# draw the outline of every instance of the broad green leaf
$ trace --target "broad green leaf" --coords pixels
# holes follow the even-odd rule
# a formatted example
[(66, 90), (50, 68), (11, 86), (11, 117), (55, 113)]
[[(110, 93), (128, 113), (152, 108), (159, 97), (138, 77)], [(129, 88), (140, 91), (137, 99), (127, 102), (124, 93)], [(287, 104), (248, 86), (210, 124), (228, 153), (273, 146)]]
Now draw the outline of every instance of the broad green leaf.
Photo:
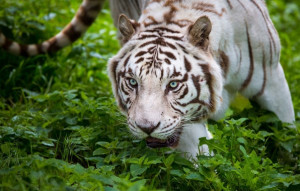
[(248, 158), (249, 157), (245, 149), (241, 144), (240, 147), (239, 147), (241, 152), (243, 153), (244, 157)]
[(93, 156), (98, 155), (102, 155), (110, 153), (109, 152), (109, 150), (101, 148), (96, 149), (93, 153)]
[(148, 167), (144, 166), (140, 166), (139, 164), (131, 164), (130, 167), (130, 172), (133, 177), (136, 177), (142, 174), (146, 171)]
[(197, 173), (194, 172), (189, 174), (185, 177), (190, 180), (205, 181), (204, 177), (198, 173)]

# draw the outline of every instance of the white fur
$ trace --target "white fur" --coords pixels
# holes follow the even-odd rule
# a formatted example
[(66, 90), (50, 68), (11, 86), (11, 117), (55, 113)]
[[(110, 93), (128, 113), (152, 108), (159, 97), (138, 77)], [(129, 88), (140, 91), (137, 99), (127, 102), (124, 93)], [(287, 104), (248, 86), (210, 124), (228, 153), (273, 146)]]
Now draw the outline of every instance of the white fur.
[(74, 17), (71, 22), (72, 26), (74, 27), (76, 31), (78, 31), (82, 33), (86, 31), (88, 27), (89, 26), (87, 26), (75, 17)]
[(46, 41), (45, 40), (42, 44), (42, 51), (45, 52), (47, 51), (50, 46), (50, 43)]
[(72, 43), (69, 38), (68, 36), (61, 32), (59, 33), (55, 36), (57, 40), (57, 45), (60, 47), (64, 47)]
[[(238, 92), (248, 98), (256, 100), (262, 107), (274, 112), (283, 122), (293, 123), (295, 119), (291, 95), (282, 68), (279, 63), (280, 43), (278, 35), (269, 17), (264, 1), (258, 0), (245, 1), (241, 0), (193, 0), (171, 1), (163, 0), (159, 2), (153, 2), (149, 0), (110, 0), (115, 25), (118, 21), (118, 17), (121, 13), (128, 15), (130, 19), (138, 20), (140, 24), (134, 28), (135, 32), (117, 55), (109, 61), (109, 74), (112, 81), (113, 90), (119, 104), (128, 116), (129, 128), (136, 137), (144, 138), (149, 136), (136, 126), (139, 124), (146, 128), (158, 124), (158, 126), (150, 135), (156, 138), (165, 139), (182, 129), (181, 137), (177, 149), (183, 152), (187, 152), (194, 159), (199, 152), (198, 146), (200, 137), (213, 138), (203, 123), (190, 123), (193, 113), (199, 105), (193, 103), (189, 105), (175, 108), (185, 114), (180, 115), (170, 105), (177, 99), (174, 95), (164, 93), (171, 80), (181, 80), (182, 76), (169, 79), (167, 75), (175, 71), (184, 71), (184, 56), (190, 61), (193, 69), (189, 73), (189, 80), (185, 82), (189, 89), (187, 96), (180, 100), (179, 104), (184, 105), (196, 97), (205, 103), (199, 111), (208, 112), (211, 118), (216, 120), (223, 117), (230, 103)], [(143, 35), (152, 35), (143, 31), (147, 29), (152, 29), (158, 26), (148, 26), (154, 20), (162, 26), (178, 32), (171, 35), (185, 40), (180, 44), (187, 49), (188, 54), (183, 53), (176, 44), (177, 50), (157, 45), (156, 49), (161, 48), (173, 54), (176, 58), (169, 66), (165, 64), (161, 66), (166, 73), (162, 74), (159, 69), (153, 69), (150, 74), (142, 66), (147, 64), (144, 60), (141, 65), (136, 65), (137, 59), (130, 58), (125, 68), (127, 53), (146, 51), (145, 58), (153, 56), (148, 51), (149, 46), (139, 47), (145, 42), (137, 39)], [(189, 40), (189, 27), (203, 16), (208, 17), (212, 24), (212, 29), (209, 35), (209, 47), (207, 52), (196, 47)], [(72, 43), (65, 33), (61, 32), (54, 37), (42, 43), (42, 52), (46, 52), (54, 40), (60, 48)], [(118, 87), (125, 84), (128, 78), (137, 78), (139, 86), (139, 93), (131, 92), (126, 94)], [(90, 17), (96, 18), (98, 11), (87, 10), (103, 2), (96, 0), (84, 0), (81, 6)], [(77, 20), (75, 16), (71, 22), (76, 31), (85, 32), (87, 28), (81, 21)], [(172, 9), (168, 4), (171, 2), (176, 11), (170, 19), (186, 26), (182, 26), (172, 23), (165, 23), (166, 15)], [(7, 48), (11, 53), (20, 54), (21, 49), (18, 43), (14, 42)], [(193, 75), (199, 77), (201, 88), (201, 94), (197, 97), (197, 89), (191, 79)], [(227, 56), (229, 61), (227, 71), (221, 71), (222, 52)], [(211, 75), (212, 84), (210, 89), (205, 72), (199, 65), (205, 65)], [(29, 55), (36, 55), (38, 51), (36, 45), (29, 45), (27, 51)], [(133, 74), (125, 73), (116, 84), (116, 71), (120, 72), (129, 71)], [(207, 146), (201, 146), (200, 154), (209, 154)], [(0, 48), (5, 42), (5, 36), (0, 32)], [(157, 54), (157, 60), (165, 60), (168, 56), (161, 54)], [(208, 104), (214, 104), (214, 110), (209, 111)], [(194, 9), (201, 4), (202, 8), (208, 4), (207, 8)], [(165, 42), (173, 44), (172, 40), (166, 38)], [(155, 37), (149, 37), (145, 40), (155, 40)], [(126, 100), (131, 100), (127, 104), (122, 105)], [(116, 68), (113, 67), (115, 62), (119, 63)], [(253, 66), (253, 74), (248, 72)], [(82, 13), (80, 8), (77, 15)], [(161, 75), (163, 81), (158, 80)], [(210, 95), (212, 89), (214, 95)], [(193, 59), (197, 57), (202, 59)]]
[[(149, 0), (110, 0), (115, 25), (117, 24), (119, 14), (125, 14), (131, 19), (137, 20), (140, 24), (134, 26), (135, 32), (116, 56), (109, 61), (109, 75), (112, 81), (113, 90), (119, 104), (128, 118), (129, 128), (136, 137), (144, 138), (148, 136), (138, 125), (148, 128), (157, 125), (157, 128), (150, 135), (155, 138), (166, 139), (181, 131), (180, 139), (177, 149), (195, 158), (197, 154), (209, 154), (207, 146), (198, 147), (200, 137), (213, 138), (203, 123), (191, 123), (194, 113), (202, 114), (209, 113), (210, 118), (217, 120), (223, 117), (230, 103), (238, 92), (248, 98), (256, 100), (260, 106), (274, 112), (283, 122), (293, 123), (295, 119), (291, 95), (282, 68), (279, 63), (280, 43), (278, 35), (269, 17), (264, 1), (256, 0), (247, 1), (241, 0), (191, 0), (171, 1), (163, 0), (159, 2), (153, 2)], [(145, 58), (157, 57), (155, 61), (161, 61), (167, 59), (168, 55), (160, 54), (153, 55), (149, 51), (150, 46), (138, 47), (146, 41), (158, 39), (145, 31), (157, 27), (148, 25), (153, 19), (163, 27), (179, 32), (170, 35), (183, 39), (181, 46), (185, 48), (188, 54), (183, 53), (180, 46), (171, 39), (165, 38), (165, 43), (176, 45), (177, 50), (164, 46), (157, 45), (156, 50), (160, 48), (176, 56), (171, 65), (162, 64), (163, 73), (158, 69), (153, 68), (150, 74), (142, 67), (147, 65), (146, 59), (138, 65), (134, 54), (142, 51), (146, 51)], [(168, 74), (178, 71), (185, 72), (184, 57), (188, 59), (193, 68), (189, 73), (189, 80), (183, 83), (190, 88), (187, 95), (179, 101), (176, 109), (171, 107), (178, 97), (170, 93), (166, 93), (166, 88), (172, 80), (182, 80), (183, 76), (171, 78)], [(189, 27), (201, 17), (207, 17), (213, 26), (209, 36), (209, 44), (208, 51), (195, 47), (193, 42), (190, 42)], [(61, 32), (54, 37), (42, 43), (42, 52), (47, 52), (53, 42), (61, 48), (72, 43), (65, 33)], [(95, 0), (84, 0), (81, 6), (87, 13), (89, 17), (97, 18), (98, 12), (89, 10), (103, 1)], [(134, 92), (127, 87), (128, 93), (124, 93), (120, 86), (125, 84), (129, 77), (137, 79), (139, 86), (138, 93)], [(71, 22), (76, 31), (85, 32), (88, 28), (80, 21), (75, 16)], [(18, 43), (14, 42), (6, 49), (12, 53), (20, 54), (21, 49)], [(227, 56), (229, 63), (227, 70), (222, 73), (221, 66), (223, 53)], [(180, 25), (165, 21), (171, 9), (170, 2), (176, 11), (170, 19), (180, 24)], [(36, 55), (38, 51), (36, 45), (29, 45), (27, 51), (29, 55)], [(201, 89), (199, 95), (192, 79), (192, 76), (198, 76)], [(198, 107), (197, 103), (193, 103), (186, 106), (181, 106), (196, 98), (203, 101), (203, 108)], [(210, 89), (209, 82), (204, 70), (209, 70), (212, 84)], [(5, 36), (0, 32), (0, 48), (5, 42)], [(115, 72), (125, 72), (124, 76), (115, 76)], [(143, 35), (151, 35), (144, 40), (137, 40)], [(200, 121), (205, 121), (206, 116), (200, 116)], [(209, 104), (214, 104), (214, 109), (209, 109)], [(134, 55), (127, 60), (128, 53)], [(179, 114), (175, 109), (181, 110), (183, 114)], [(205, 65), (206, 69), (199, 67), (199, 65)], [(253, 66), (253, 73), (248, 72)], [(76, 14), (81, 14), (82, 8)], [(129, 103), (124, 104), (128, 99)], [(194, 8), (201, 5), (198, 9)]]
[[(182, 44), (190, 54), (185, 55), (192, 64), (192, 69), (189, 73), (195, 75), (205, 76), (202, 70), (198, 68), (199, 61), (193, 60), (193, 56), (200, 57), (204, 62), (209, 63), (209, 70), (212, 74), (213, 88), (216, 98), (214, 103), (217, 111), (210, 113), (212, 118), (217, 120), (223, 117), (230, 103), (238, 92), (249, 98), (253, 98), (264, 108), (276, 113), (280, 120), (291, 123), (295, 120), (292, 102), (289, 90), (282, 68), (279, 63), (280, 42), (277, 34), (267, 14), (267, 10), (263, 1), (244, 1), (230, 0), (231, 4), (224, 0), (213, 1), (207, 0), (184, 0), (173, 2), (172, 6), (176, 8), (176, 14), (173, 15), (172, 20), (193, 24), (199, 18), (203, 16), (208, 17), (212, 24), (212, 28), (209, 38), (210, 55), (203, 52), (189, 43)], [(119, 71), (126, 71), (130, 68), (133, 74), (138, 75), (138, 71), (143, 71), (137, 80), (141, 87), (138, 97), (133, 93), (126, 96), (119, 87), (126, 79), (117, 84), (113, 84), (114, 93), (124, 101), (130, 99), (133, 104), (127, 104), (129, 111), (128, 115), (130, 124), (130, 129), (137, 137), (144, 138), (148, 135), (135, 126), (136, 122), (147, 127), (161, 122), (160, 126), (150, 135), (160, 139), (168, 137), (179, 128), (180, 121), (184, 121), (190, 117), (188, 111), (193, 111), (194, 104), (181, 108), (182, 112), (187, 112), (186, 116), (178, 116), (178, 122), (170, 117), (176, 115), (167, 103), (177, 98), (165, 96), (163, 92), (170, 79), (166, 79), (161, 85), (156, 78), (155, 72), (147, 78), (147, 72), (140, 69), (144, 64), (136, 65), (137, 60), (130, 58), (127, 64), (127, 68), (122, 67), (127, 56), (120, 57), (127, 51), (136, 52), (147, 51), (149, 47), (130, 49), (133, 45), (139, 46), (140, 41), (135, 40), (150, 33), (142, 33), (149, 28), (149, 24), (154, 18), (156, 22), (164, 22), (165, 16), (170, 10), (170, 6), (164, 6), (165, 1), (151, 3), (151, 0), (138, 20), (141, 24), (132, 38), (114, 58), (110, 60), (109, 68), (110, 77), (115, 76), (111, 73)], [(210, 154), (207, 145), (198, 148), (200, 137), (213, 138), (203, 123), (196, 123), (184, 122), (179, 143), (176, 149), (186, 153), (194, 159), (198, 154)], [(164, 47), (163, 49), (178, 55), (177, 62), (173, 61), (171, 67), (163, 65), (164, 71), (171, 74), (174, 66), (178, 72), (184, 69), (181, 52)], [(161, 25), (180, 32), (171, 35), (184, 38), (188, 43), (188, 26), (181, 27), (175, 24)], [(191, 81), (189, 81), (189, 94), (186, 99), (180, 100), (180, 104), (188, 103), (195, 95), (196, 90)], [(201, 87), (201, 94), (199, 99), (206, 101), (211, 97), (207, 84), (203, 83)], [(220, 68), (222, 59), (221, 51), (229, 58), (228, 72), (224, 71), (223, 76)], [(198, 3), (214, 5), (207, 7), (213, 11), (197, 10), (193, 8)], [(114, 72), (111, 64), (116, 61), (120, 63)], [(162, 55), (156, 55), (161, 61), (166, 58)], [(152, 56), (149, 52), (144, 57)], [(249, 72), (253, 66), (253, 73)], [(119, 14), (113, 11), (113, 15)], [(125, 9), (113, 9), (116, 10), (127, 10)]]
[(28, 54), (31, 56), (38, 54), (37, 46), (35, 45), (28, 45), (27, 50)]
[(179, 145), (175, 148), (178, 150), (182, 152), (187, 154), (187, 157), (195, 159), (198, 154), (203, 154), (208, 156), (213, 154), (209, 152), (209, 150), (207, 145), (203, 145), (199, 147), (199, 138), (204, 137), (208, 140), (213, 138), (211, 134), (204, 123), (191, 123), (193, 124), (188, 124), (184, 125), (184, 127), (182, 133), (180, 137)]
[(9, 51), (14, 54), (19, 54), (21, 49), (19, 44), (15, 42), (13, 42), (8, 48)]

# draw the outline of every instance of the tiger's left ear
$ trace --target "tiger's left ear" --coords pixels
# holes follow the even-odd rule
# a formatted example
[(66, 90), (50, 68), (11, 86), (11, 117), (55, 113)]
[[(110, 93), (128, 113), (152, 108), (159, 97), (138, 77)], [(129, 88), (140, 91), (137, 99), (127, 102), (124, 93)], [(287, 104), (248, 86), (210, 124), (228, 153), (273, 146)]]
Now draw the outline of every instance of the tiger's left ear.
[(190, 43), (205, 50), (207, 50), (209, 43), (209, 35), (211, 31), (212, 27), (212, 25), (210, 20), (207, 16), (203, 16), (199, 18), (198, 18), (194, 24), (190, 26), (189, 31), (189, 39)]
[(119, 20), (118, 24), (119, 30), (122, 36), (122, 43), (124, 44), (132, 37), (135, 32), (135, 28), (134, 24), (126, 15), (122, 14), (121, 14), (119, 18)]

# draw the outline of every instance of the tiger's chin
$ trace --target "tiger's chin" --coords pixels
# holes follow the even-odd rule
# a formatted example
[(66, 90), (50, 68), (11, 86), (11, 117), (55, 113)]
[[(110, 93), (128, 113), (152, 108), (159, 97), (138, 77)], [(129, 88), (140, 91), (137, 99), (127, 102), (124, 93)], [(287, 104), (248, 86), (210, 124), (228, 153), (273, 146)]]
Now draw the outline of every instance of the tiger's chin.
[(179, 141), (179, 137), (175, 137), (169, 138), (165, 140), (155, 138), (151, 137), (147, 137), (149, 138), (146, 138), (146, 143), (148, 147), (152, 148), (156, 148), (171, 147), (175, 147), (177, 146)]
[(153, 148), (159, 148), (168, 147), (173, 148), (177, 147), (178, 144), (180, 139), (180, 133), (175, 133), (175, 134), (171, 136), (166, 139), (161, 139), (155, 138), (150, 136), (146, 138), (146, 143), (148, 147)]
[(151, 135), (147, 137), (146, 138), (146, 143), (148, 147), (153, 148), (162, 148), (164, 147), (175, 148), (177, 147), (179, 143), (182, 130), (182, 123), (180, 122), (178, 122), (174, 127), (175, 130), (174, 131), (171, 135), (167, 137), (162, 139), (163, 138), (157, 138)]

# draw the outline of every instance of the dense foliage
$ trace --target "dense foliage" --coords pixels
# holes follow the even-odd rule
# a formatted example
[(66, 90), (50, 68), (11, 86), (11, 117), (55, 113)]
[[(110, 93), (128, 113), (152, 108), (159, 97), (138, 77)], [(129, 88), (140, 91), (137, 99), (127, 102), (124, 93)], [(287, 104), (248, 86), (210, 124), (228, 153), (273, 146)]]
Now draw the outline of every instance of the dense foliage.
[[(261, 110), (254, 104), (239, 96), (223, 120), (209, 122), (209, 128), (215, 138), (209, 141), (202, 139), (200, 143), (207, 144), (215, 152), (215, 157), (201, 156), (192, 163), (169, 149), (148, 149), (144, 141), (136, 140), (128, 133), (125, 117), (121, 115), (114, 101), (106, 71), (107, 60), (118, 51), (119, 47), (107, 4), (97, 20), (83, 37), (74, 44), (53, 55), (43, 55), (31, 58), (17, 57), (0, 50), (0, 190), (171, 190), (300, 190), (300, 137), (299, 133), (300, 127), (300, 65), (300, 41), (299, 37), (300, 3), (286, 0), (271, 0), (267, 2), (273, 20), (281, 38), (282, 45), (281, 60), (292, 93), (296, 116), (296, 129), (290, 129), (283, 124), (271, 113)], [(71, 19), (81, 0), (45, 0), (41, 1), (33, 0), (22, 1), (14, 0), (3, 0), (0, 5), (0, 29), (9, 37), (23, 43), (31, 43), (40, 42), (58, 32)]]

